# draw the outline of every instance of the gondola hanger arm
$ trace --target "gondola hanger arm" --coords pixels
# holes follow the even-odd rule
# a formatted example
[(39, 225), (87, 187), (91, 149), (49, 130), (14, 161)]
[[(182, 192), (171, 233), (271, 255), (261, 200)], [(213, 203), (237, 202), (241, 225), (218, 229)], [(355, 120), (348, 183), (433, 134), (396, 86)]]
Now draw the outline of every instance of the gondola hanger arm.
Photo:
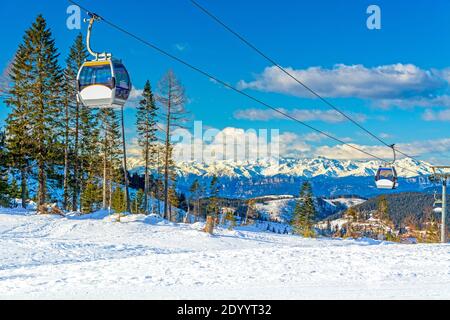
[(397, 145), (393, 144), (390, 146), (393, 152), (394, 157), (393, 158), (393, 163), (392, 161), (391, 165), (394, 165), (396, 161), (396, 151), (395, 146)]
[(111, 59), (112, 54), (106, 52), (102, 53), (98, 53), (93, 50), (91, 46), (91, 38), (93, 26), (96, 21), (101, 21), (102, 19), (100, 16), (94, 13), (88, 12), (89, 18), (90, 19), (84, 19), (84, 21), (89, 23), (86, 40), (87, 48), (88, 52), (94, 57), (96, 61), (100, 60), (104, 60)]

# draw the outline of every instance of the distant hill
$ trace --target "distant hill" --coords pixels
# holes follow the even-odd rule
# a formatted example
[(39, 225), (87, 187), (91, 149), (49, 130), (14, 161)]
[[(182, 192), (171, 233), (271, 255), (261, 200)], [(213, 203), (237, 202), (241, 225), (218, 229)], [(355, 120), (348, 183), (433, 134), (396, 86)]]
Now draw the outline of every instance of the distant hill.
[[(420, 222), (423, 217), (426, 210), (433, 207), (434, 199), (432, 194), (413, 192), (407, 192), (409, 193), (390, 194), (386, 196), (389, 208), (389, 214), (395, 224), (398, 225), (408, 216), (415, 216)], [(355, 206), (355, 209), (361, 212), (371, 212), (377, 210), (378, 203), (380, 196), (370, 199), (362, 204)], [(448, 197), (448, 201), (450, 201), (450, 197)]]

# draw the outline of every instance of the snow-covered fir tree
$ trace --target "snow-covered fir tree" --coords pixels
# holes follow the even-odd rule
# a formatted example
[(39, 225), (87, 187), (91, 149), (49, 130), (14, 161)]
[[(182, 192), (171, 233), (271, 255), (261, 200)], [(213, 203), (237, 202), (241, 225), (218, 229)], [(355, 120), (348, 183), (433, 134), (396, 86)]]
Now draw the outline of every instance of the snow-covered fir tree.
[(30, 144), (26, 153), (36, 162), (38, 186), (37, 195), (38, 206), (44, 205), (47, 200), (47, 176), (52, 169), (52, 165), (56, 163), (61, 140), (58, 130), (61, 124), (61, 111), (62, 105), (61, 92), (62, 72), (58, 62), (58, 52), (51, 32), (43, 16), (39, 15), (36, 20), (26, 32), (17, 54), (11, 73), (12, 88), (10, 92), (11, 98), (9, 105), (20, 106), (27, 106), (21, 110), (25, 123), (21, 125), (22, 130), (27, 130)]
[(293, 216), (292, 225), (295, 231), (299, 234), (305, 237), (310, 237), (314, 236), (314, 231), (313, 226), (315, 221), (316, 215), (316, 208), (315, 208), (311, 184), (307, 181), (302, 184), (298, 202), (297, 201)]

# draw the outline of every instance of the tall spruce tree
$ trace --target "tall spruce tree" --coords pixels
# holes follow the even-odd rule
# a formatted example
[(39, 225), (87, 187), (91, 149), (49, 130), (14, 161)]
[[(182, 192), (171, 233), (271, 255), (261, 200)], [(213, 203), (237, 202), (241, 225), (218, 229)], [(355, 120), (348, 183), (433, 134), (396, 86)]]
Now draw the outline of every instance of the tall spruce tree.
[[(11, 73), (12, 89), (10, 93), (14, 102), (15, 98), (24, 99), (15, 103), (26, 105), (26, 113), (28, 134), (32, 137), (30, 144), (31, 155), (37, 166), (37, 178), (38, 182), (37, 199), (39, 207), (46, 203), (47, 195), (47, 174), (52, 169), (51, 165), (58, 156), (58, 144), (60, 140), (58, 132), (61, 122), (61, 93), (62, 71), (58, 64), (58, 53), (51, 33), (43, 16), (39, 15), (36, 20), (26, 32), (19, 50), (24, 58), (17, 59)], [(16, 91), (18, 95), (14, 96)]]
[(151, 166), (155, 166), (156, 159), (155, 158), (155, 144), (157, 140), (156, 134), (157, 130), (156, 123), (157, 109), (155, 101), (149, 81), (147, 81), (142, 94), (143, 98), (140, 102), (137, 111), (137, 130), (139, 138), (139, 144), (142, 149), (144, 161), (145, 178), (144, 197), (144, 203), (145, 213), (148, 214), (148, 203), (150, 183), (150, 176), (149, 172)]
[(378, 198), (377, 209), (377, 213), (376, 211), (377, 217), (378, 219), (383, 222), (389, 222), (390, 220), (389, 212), (389, 208), (387, 199), (385, 195), (383, 195)]
[(91, 213), (95, 210), (98, 209), (98, 204), (100, 200), (100, 190), (99, 186), (95, 183), (94, 179), (89, 179), (86, 183), (82, 193), (81, 196), (81, 210), (83, 214), (87, 214)]
[(143, 190), (141, 189), (139, 189), (135, 195), (133, 202), (133, 204), (132, 213), (137, 214), (146, 213), (145, 207), (144, 204), (145, 198), (145, 194)]
[(78, 210), (78, 202), (80, 194), (80, 179), (79, 175), (80, 169), (80, 165), (79, 150), (81, 106), (76, 97), (77, 91), (76, 80), (77, 74), (79, 69), (87, 58), (88, 54), (84, 43), (83, 36), (79, 33), (69, 51), (69, 54), (66, 60), (66, 66), (64, 71), (63, 84), (64, 100), (63, 98), (64, 112), (64, 191), (63, 208), (67, 209), (70, 194), (72, 194), (71, 204), (72, 210)]
[(295, 231), (305, 237), (313, 237), (314, 233), (313, 226), (315, 221), (316, 215), (316, 210), (315, 208), (311, 184), (308, 182), (304, 182), (301, 188), (299, 198), (296, 205), (292, 222), (292, 225)]
[(124, 213), (127, 208), (126, 207), (126, 196), (124, 191), (120, 188), (115, 188), (113, 192), (112, 193), (112, 201), (111, 205), (113, 210), (117, 213)]
[(6, 142), (9, 152), (12, 166), (20, 171), (21, 179), (21, 193), (22, 207), (26, 208), (28, 192), (27, 188), (28, 182), (28, 176), (31, 160), (32, 148), (32, 144), (30, 116), (31, 103), (30, 94), (31, 69), (30, 60), (31, 51), (22, 44), (18, 48), (10, 69), (10, 77), (11, 85), (6, 103), (11, 109), (6, 121)]

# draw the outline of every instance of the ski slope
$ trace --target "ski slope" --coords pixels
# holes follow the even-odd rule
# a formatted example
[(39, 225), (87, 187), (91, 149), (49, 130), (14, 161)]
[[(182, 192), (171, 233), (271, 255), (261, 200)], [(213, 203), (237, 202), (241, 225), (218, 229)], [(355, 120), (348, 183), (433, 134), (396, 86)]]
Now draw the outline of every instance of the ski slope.
[(219, 230), (215, 236), (210, 236), (199, 231), (202, 225), (175, 225), (154, 217), (136, 216), (124, 218), (120, 224), (103, 213), (81, 218), (74, 216), (68, 218), (30, 215), (24, 212), (0, 209), (0, 299), (221, 299), (415, 299), (420, 298), (437, 299), (450, 298), (450, 245), (401, 245), (365, 240), (303, 239), (299, 237), (262, 232), (250, 227), (233, 231)]

